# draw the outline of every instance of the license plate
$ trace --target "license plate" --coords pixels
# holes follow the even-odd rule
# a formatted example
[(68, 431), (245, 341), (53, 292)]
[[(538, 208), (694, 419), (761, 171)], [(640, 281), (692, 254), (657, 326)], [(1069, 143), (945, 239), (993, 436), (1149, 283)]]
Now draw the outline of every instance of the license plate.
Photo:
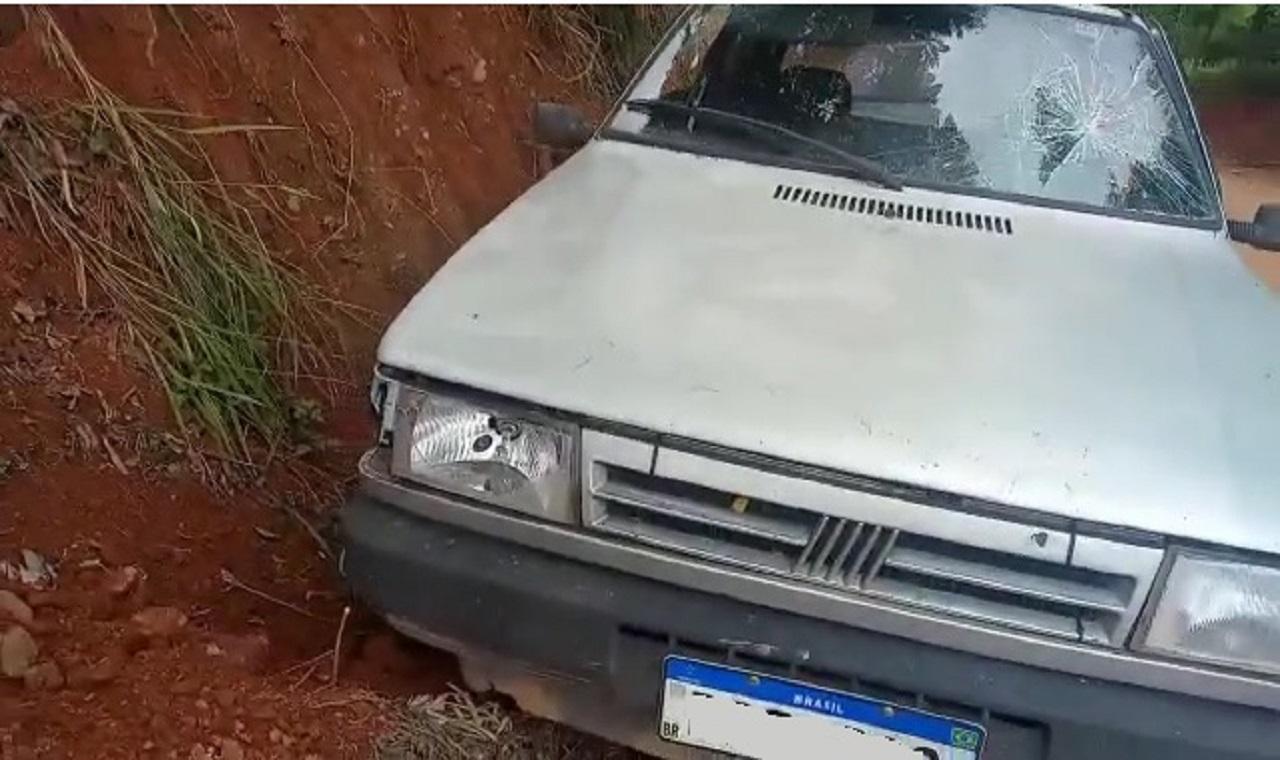
[(664, 664), (664, 687), (659, 734), (667, 740), (761, 760), (803, 757), (812, 760), (977, 760), (985, 740), (985, 730), (979, 725), (881, 701), (727, 667), (672, 656)]

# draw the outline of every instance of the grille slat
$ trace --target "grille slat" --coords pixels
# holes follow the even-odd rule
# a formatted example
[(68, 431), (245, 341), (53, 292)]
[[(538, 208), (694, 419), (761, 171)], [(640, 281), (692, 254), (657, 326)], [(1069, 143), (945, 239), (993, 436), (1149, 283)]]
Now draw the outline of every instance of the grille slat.
[(864, 523), (856, 522), (854, 528), (845, 540), (840, 551), (832, 562), (827, 574), (827, 579), (832, 580), (836, 579), (837, 575), (843, 576), (843, 568), (848, 557), (861, 536), (865, 527)]
[(915, 549), (901, 548), (885, 561), (890, 567), (936, 578), (983, 587), (993, 590), (1019, 594), (1047, 601), (1106, 612), (1123, 613), (1127, 606), (1121, 590), (1094, 586), (1065, 579), (1027, 573), (1007, 568), (998, 569), (991, 566), (954, 557), (949, 557)]
[(842, 519), (835, 522), (835, 526), (828, 534), (823, 543), (822, 547), (814, 561), (810, 571), (814, 575), (826, 575), (823, 569), (827, 560), (834, 548), (846, 526), (847, 521)]
[(956, 614), (990, 623), (997, 623), (1032, 632), (1061, 638), (1078, 639), (1079, 633), (1075, 616), (1065, 610), (1059, 611), (1022, 606), (1006, 601), (918, 585), (904, 579), (882, 576), (864, 586), (864, 592), (933, 609), (944, 609)]
[(597, 528), (647, 544), (667, 548), (678, 546), (682, 550), (700, 557), (719, 560), (742, 566), (791, 573), (792, 564), (785, 554), (749, 545), (735, 545), (733, 554), (726, 554), (723, 549), (725, 543), (722, 539), (712, 536), (697, 536), (673, 526), (648, 520), (637, 514), (624, 512), (611, 513)]
[(953, 530), (944, 537), (929, 535), (927, 522), (909, 530), (733, 494), (707, 486), (641, 472), (598, 460), (588, 460), (588, 523), (597, 529), (643, 543), (755, 570), (933, 609), (1043, 634), (1110, 645), (1123, 643), (1151, 580), (1124, 574), (1125, 545), (1093, 538), (1088, 546), (1098, 562), (1098, 570), (959, 542)]
[(895, 529), (890, 532), (882, 547), (877, 553), (869, 568), (865, 574), (864, 583), (870, 582), (878, 575), (890, 553), (894, 550), (900, 531)]
[(812, 530), (811, 535), (800, 556), (797, 560), (793, 568), (795, 572), (801, 572), (819, 541), (822, 533), (826, 526), (832, 519), (823, 514), (819, 519), (816, 527)]
[(863, 565), (873, 549), (883, 529), (879, 526), (873, 526), (866, 540), (853, 561), (847, 570), (845, 576), (845, 583), (852, 585), (857, 583), (860, 576)]
[(698, 501), (690, 498), (644, 490), (617, 480), (611, 480), (600, 489), (600, 496), (636, 509), (658, 513), (669, 517), (697, 522), (723, 529), (794, 546), (804, 546), (809, 539), (809, 532), (803, 524), (789, 524), (783, 521), (770, 519), (747, 513), (740, 514), (718, 505)]

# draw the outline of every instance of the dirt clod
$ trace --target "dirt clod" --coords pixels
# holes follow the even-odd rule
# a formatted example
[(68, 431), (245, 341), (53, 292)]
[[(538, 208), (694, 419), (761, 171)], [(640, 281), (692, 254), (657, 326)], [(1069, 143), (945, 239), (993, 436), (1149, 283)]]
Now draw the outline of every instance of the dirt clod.
[(41, 315), (26, 299), (19, 299), (12, 307), (11, 312), (15, 322), (21, 324), (33, 324)]
[(114, 597), (124, 596), (135, 589), (142, 574), (138, 568), (133, 566), (126, 566), (108, 569), (104, 574), (101, 585), (103, 591)]
[(228, 665), (250, 673), (259, 673), (264, 670), (269, 660), (271, 643), (269, 637), (263, 632), (242, 635), (232, 634), (215, 634), (211, 636), (205, 651), (213, 657)]
[(55, 662), (45, 661), (32, 665), (23, 675), (23, 682), (26, 689), (33, 691), (49, 691), (61, 688), (64, 683), (64, 676)]
[(67, 685), (73, 688), (86, 689), (93, 689), (110, 683), (116, 680), (123, 672), (125, 659), (123, 653), (114, 653), (98, 661), (69, 669), (66, 678)]
[(39, 653), (38, 644), (28, 631), (21, 626), (13, 625), (8, 628), (0, 639), (0, 673), (9, 678), (19, 678), (23, 676), (35, 661)]
[(173, 607), (148, 607), (136, 613), (130, 618), (131, 628), (131, 633), (136, 637), (154, 642), (167, 641), (176, 637), (183, 631), (187, 623), (187, 616), (181, 611)]
[(0, 620), (6, 619), (30, 629), (34, 620), (34, 614), (30, 606), (16, 594), (7, 590), (0, 590)]

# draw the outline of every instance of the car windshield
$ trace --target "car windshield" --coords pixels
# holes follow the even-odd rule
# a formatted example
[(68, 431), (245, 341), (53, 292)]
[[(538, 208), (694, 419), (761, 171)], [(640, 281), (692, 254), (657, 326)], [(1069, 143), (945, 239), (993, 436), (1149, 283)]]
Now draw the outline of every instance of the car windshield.
[[(627, 96), (633, 106), (620, 109), (611, 126), (614, 130), (688, 149), (831, 161), (813, 140), (862, 158), (909, 184), (1033, 198), (1066, 205), (1198, 219), (1216, 217), (1215, 194), (1181, 97), (1154, 59), (1148, 35), (1123, 21), (998, 6), (705, 7), (692, 12)], [(771, 136), (750, 124), (750, 119), (786, 128)], [(654, 100), (681, 104), (684, 108), (655, 107)], [(787, 131), (812, 140), (784, 139)], [(737, 124), (725, 114), (747, 117)]]

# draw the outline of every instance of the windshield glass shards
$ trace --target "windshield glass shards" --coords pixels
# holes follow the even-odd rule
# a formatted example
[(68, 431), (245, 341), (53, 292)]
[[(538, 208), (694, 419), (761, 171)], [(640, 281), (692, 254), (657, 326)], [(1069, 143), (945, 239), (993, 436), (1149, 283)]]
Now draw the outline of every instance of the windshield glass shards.
[[(864, 160), (906, 183), (972, 189), (1106, 209), (1199, 219), (1216, 215), (1215, 195), (1197, 140), (1173, 101), (1182, 94), (1167, 82), (1143, 32), (1125, 24), (1067, 14), (1001, 7), (887, 6), (752, 6), (739, 8), (709, 7), (693, 12), (628, 96), (633, 99), (663, 100), (763, 121)], [(806, 142), (763, 139), (759, 129), (744, 129), (723, 118), (698, 120), (677, 109), (648, 108), (620, 110), (612, 128), (690, 146), (830, 160), (831, 152)]]

